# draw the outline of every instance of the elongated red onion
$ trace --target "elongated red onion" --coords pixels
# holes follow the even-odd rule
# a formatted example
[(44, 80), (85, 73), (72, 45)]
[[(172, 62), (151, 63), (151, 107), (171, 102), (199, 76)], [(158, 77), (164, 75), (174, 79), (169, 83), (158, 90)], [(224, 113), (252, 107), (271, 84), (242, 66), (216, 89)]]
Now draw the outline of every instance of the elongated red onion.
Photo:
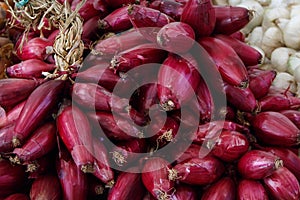
[(232, 85), (244, 88), (248, 86), (249, 79), (246, 67), (233, 48), (221, 40), (216, 38), (210, 37), (203, 37), (198, 40), (199, 44), (206, 50), (216, 65), (220, 74), (223, 79), (223, 80)]
[(60, 186), (58, 177), (55, 175), (49, 175), (51, 174), (47, 175), (41, 176), (34, 180), (31, 187), (30, 192), (30, 199), (33, 200), (49, 199), (50, 200), (60, 200), (61, 198), (61, 188)]
[[(82, 17), (84, 21), (86, 21), (91, 18), (98, 15), (99, 16), (103, 16), (107, 14), (107, 5), (105, 1), (101, 0), (89, 0), (91, 1), (86, 1), (83, 5), (79, 10), (78, 12), (81, 17)], [(71, 5), (72, 10), (75, 10), (76, 6), (82, 1), (79, 0), (72, 0)]]
[(275, 145), (284, 146), (286, 147), (295, 145), (299, 144), (300, 132), (298, 128), (294, 125), (292, 121), (282, 114), (278, 112), (269, 111), (265, 111), (260, 113), (255, 116), (254, 117), (251, 123), (252, 126), (254, 131), (255, 136), (262, 142), (271, 145)]
[(141, 138), (143, 139), (132, 139), (129, 141), (123, 141), (116, 144), (109, 153), (111, 154), (111, 158), (113, 162), (113, 164), (116, 164), (116, 167), (125, 169), (125, 167), (131, 166), (135, 166), (136, 163), (138, 163), (138, 159), (140, 158), (139, 153), (144, 153), (147, 147), (145, 139)]
[(112, 57), (116, 54), (118, 53), (134, 47), (141, 44), (146, 43), (147, 41), (139, 31), (134, 29), (130, 29), (130, 30), (123, 32), (120, 34), (109, 37), (102, 40), (97, 41), (97, 42), (93, 48), (92, 54), (100, 55), (103, 56)]
[(201, 198), (201, 200), (210, 200), (214, 199), (231, 200), (235, 200), (236, 192), (236, 188), (235, 184), (231, 178), (229, 177), (224, 177), (213, 184), (206, 189), (203, 194)]
[(269, 148), (265, 148), (265, 150), (272, 153), (280, 158), (283, 162), (285, 167), (295, 175), (298, 180), (300, 180), (300, 173), (299, 169), (300, 163), (300, 159), (295, 153), (290, 150), (286, 148), (274, 147), (267, 147)]
[(160, 28), (169, 23), (174, 22), (174, 19), (173, 19), (169, 16), (157, 10), (147, 7), (139, 5), (133, 5), (128, 8), (128, 14), (132, 24), (134, 27), (136, 29), (148, 40), (155, 43), (156, 41), (157, 33)]
[(131, 4), (135, 3), (135, 0), (118, 0), (112, 1), (108, 0), (104, 0), (104, 2), (106, 2), (109, 7), (114, 8), (123, 7), (121, 6)]
[(266, 191), (264, 187), (259, 181), (244, 179), (243, 179), (238, 183), (237, 192), (237, 199), (240, 200), (267, 200), (269, 199)]
[(198, 199), (198, 195), (196, 189), (192, 186), (185, 184), (178, 184), (175, 189), (176, 190), (174, 194), (173, 194), (171, 198), (175, 200), (194, 200)]
[(214, 33), (219, 33), (227, 35), (229, 35), (237, 31), (238, 31), (248, 24), (249, 22), (252, 18), (252, 12), (250, 12), (247, 8), (234, 6), (214, 6), (215, 13), (216, 17), (216, 21), (214, 29)]
[(95, 113), (89, 113), (89, 118), (98, 123), (100, 126), (102, 130), (108, 138), (116, 140), (129, 140), (135, 137), (142, 137), (142, 133), (140, 129), (139, 129), (133, 124), (129, 118), (125, 118), (121, 116), (114, 115), (114, 114), (110, 112), (105, 112), (99, 111)]
[(122, 173), (119, 175), (115, 184), (110, 191), (107, 199), (110, 200), (122, 199), (127, 200), (141, 200), (146, 192), (145, 186), (144, 188), (141, 175), (140, 173), (120, 172)]
[(18, 103), (26, 99), (38, 85), (38, 81), (27, 79), (12, 78), (8, 79), (1, 79), (0, 82), (1, 91), (0, 92), (0, 104), (4, 109), (9, 108), (14, 106)]
[(184, 183), (196, 185), (204, 185), (212, 183), (218, 180), (223, 173), (225, 168), (221, 161), (211, 156), (207, 156), (203, 158), (192, 158), (181, 163), (177, 164), (170, 170), (169, 171), (169, 179), (172, 180), (177, 180)]
[(177, 21), (179, 21), (185, 4), (171, 0), (155, 0), (150, 3), (149, 7), (160, 11), (163, 13), (164, 13), (171, 17)]
[(224, 85), (224, 89), (226, 93), (226, 95), (228, 102), (239, 110), (241, 111), (248, 112), (253, 112), (257, 107), (257, 102), (255, 97), (252, 91), (249, 87), (245, 88), (236, 87), (232, 85), (225, 83)]
[(92, 156), (94, 152), (93, 147), (92, 136), (90, 124), (86, 115), (79, 108), (74, 105), (70, 106), (63, 107), (58, 116), (56, 120), (57, 127), (59, 135), (63, 142), (66, 146), (68, 150), (71, 154), (73, 159), (76, 164), (82, 171), (86, 173), (90, 173), (94, 172), (94, 160), (93, 156)]
[[(243, 134), (240, 133), (236, 131), (222, 131), (222, 132), (216, 140), (216, 144), (211, 147), (212, 149), (212, 154), (217, 157), (226, 162), (232, 162), (239, 159), (239, 158), (247, 152), (249, 147), (249, 143), (247, 137)], [(212, 145), (214, 142), (213, 140)], [(211, 139), (214, 140), (214, 138)], [(206, 143), (209, 144), (209, 143), (210, 142)]]
[(216, 20), (215, 10), (213, 7), (212, 1), (210, 0), (189, 0), (185, 5), (182, 12), (181, 16), (180, 21), (188, 24), (194, 29), (196, 36), (201, 37), (208, 36), (213, 32)]
[(215, 36), (213, 36), (221, 40), (231, 46), (235, 51), (241, 59), (245, 65), (246, 66), (251, 66), (259, 64), (261, 64), (263, 60), (263, 56), (259, 51), (245, 43), (239, 40), (227, 35), (223, 35), (219, 34)]
[(51, 80), (46, 82), (38, 87), (31, 93), (26, 102), (22, 110), (18, 119), (17, 119), (14, 131), (15, 131), (14, 136), (13, 143), (15, 147), (23, 143), (26, 138), (31, 134), (44, 119), (46, 117), (55, 109), (61, 97), (65, 84), (65, 82), (61, 80)]
[[(0, 128), (8, 125), (15, 122), (18, 118), (24, 105), (25, 105), (26, 100), (25, 100), (20, 103), (19, 103), (11, 109), (6, 113), (5, 114), (3, 112), (5, 112), (4, 108), (3, 110), (1, 109), (2, 114), (3, 113), (1, 118), (0, 124)], [(4, 115), (5, 115), (6, 116), (2, 116)]]
[(261, 98), (258, 102), (260, 111), (277, 111), (291, 109), (299, 109), (300, 107), (300, 98), (292, 96), (288, 96), (284, 94), (270, 94)]
[(43, 77), (42, 72), (51, 72), (55, 69), (55, 65), (53, 64), (49, 64), (41, 60), (37, 59), (29, 59), (16, 64), (11, 66), (6, 69), (6, 73), (8, 77), (17, 78), (41, 78)]
[(107, 32), (119, 32), (127, 30), (131, 28), (132, 26), (132, 24), (128, 15), (128, 10), (129, 6), (126, 6), (118, 8), (103, 18), (104, 19), (99, 20), (98, 25), (100, 29), (102, 29)]
[(143, 43), (145, 44), (141, 44), (134, 47), (121, 52), (114, 56), (111, 61), (111, 68), (118, 72), (127, 72), (132, 69), (136, 67), (140, 66), (144, 64), (158, 63), (162, 63), (167, 56), (167, 51), (164, 50), (160, 48), (156, 44), (152, 43)]
[(62, 157), (57, 160), (56, 166), (57, 172), (62, 190), (62, 193), (63, 199), (86, 199), (87, 197), (88, 187), (88, 183), (87, 174), (83, 173), (81, 169), (77, 167), (73, 160), (71, 158), (67, 158), (67, 160), (66, 160)]
[(143, 167), (142, 172), (142, 181), (147, 190), (157, 199), (166, 199), (172, 194), (174, 185), (174, 181), (170, 180), (168, 176), (169, 172), (168, 171), (170, 167), (170, 164), (165, 160), (159, 157), (152, 157), (147, 160), (146, 161)]
[(165, 25), (161, 28), (157, 34), (157, 42), (159, 46), (166, 50), (170, 52), (177, 53), (184, 53), (188, 51), (193, 45), (195, 41), (195, 33), (191, 26), (185, 23), (181, 22), (172, 22), (170, 23)]
[(9, 152), (13, 151), (14, 147), (12, 143), (13, 138), (13, 134), (15, 125), (15, 123), (12, 123), (5, 126), (0, 129), (0, 152), (4, 153), (5, 152)]
[(49, 53), (48, 51), (47, 53), (47, 47), (52, 47), (53, 43), (53, 42), (45, 38), (38, 37), (34, 37), (34, 38), (28, 40), (28, 42), (25, 42), (21, 48), (18, 46), (16, 46), (16, 54), (18, 57), (20, 59), (24, 61), (24, 60), (33, 59), (37, 59), (44, 60), (48, 57)]
[(200, 79), (200, 72), (199, 74), (197, 63), (195, 63), (193, 57), (187, 56), (184, 58), (176, 55), (170, 54), (167, 58), (163, 63), (159, 70), (158, 77), (158, 95), (160, 103), (164, 110), (169, 111), (179, 109), (181, 105), (185, 103), (189, 100), (195, 95), (195, 91), (199, 85)]
[(249, 74), (249, 87), (257, 100), (263, 97), (268, 94), (270, 88), (274, 79), (275, 79), (276, 75), (276, 71), (274, 70), (259, 70), (257, 69), (253, 70), (248, 70)]
[(275, 171), (283, 166), (283, 162), (279, 157), (274, 155), (274, 154), (264, 151), (260, 150), (251, 150), (242, 156), (238, 162), (238, 170), (241, 175), (245, 178), (250, 179), (255, 179), (257, 180), (262, 179), (270, 175)]
[(21, 147), (17, 148), (15, 148), (10, 159), (12, 162), (20, 164), (21, 163), (35, 160), (45, 155), (55, 148), (56, 144), (56, 127), (54, 123), (50, 122), (43, 125), (33, 132), (32, 134)]
[(0, 159), (0, 189), (1, 187), (0, 193), (0, 197), (5, 197), (11, 194), (15, 193), (24, 189), (25, 184), (26, 180), (26, 176), (24, 166), (18, 165), (13, 166), (10, 162), (6, 160)]
[(108, 155), (108, 152), (106, 148), (103, 143), (102, 143), (96, 138), (95, 139), (94, 137), (93, 142), (95, 162), (95, 172), (92, 174), (108, 186), (112, 186), (114, 183), (114, 173), (110, 166)]
[(146, 136), (149, 137), (149, 142), (151, 142), (156, 148), (160, 148), (166, 145), (170, 142), (175, 142), (175, 138), (179, 128), (179, 124), (176, 120), (171, 117), (166, 117), (162, 114), (160, 113), (158, 114), (153, 116), (152, 115), (150, 124), (148, 125), (145, 131)]
[(270, 194), (273, 199), (279, 200), (298, 200), (300, 197), (300, 188), (299, 183), (295, 176), (287, 169), (287, 168), (283, 167), (274, 172), (274, 173), (267, 177), (263, 179), (266, 188), (267, 190)]
[(300, 111), (296, 110), (283, 110), (279, 112), (284, 115), (290, 119), (297, 127), (298, 128), (300, 129)]

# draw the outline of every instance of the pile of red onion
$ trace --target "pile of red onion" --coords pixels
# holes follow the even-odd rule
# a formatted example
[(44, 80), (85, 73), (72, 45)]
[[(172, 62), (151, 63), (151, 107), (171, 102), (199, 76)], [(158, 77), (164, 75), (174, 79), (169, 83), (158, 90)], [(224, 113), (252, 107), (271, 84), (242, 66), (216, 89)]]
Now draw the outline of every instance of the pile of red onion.
[[(245, 43), (244, 36), (239, 30), (248, 24), (254, 12), (241, 7), (216, 6), (209, 0), (87, 0), (78, 12), (83, 22), (81, 39), (84, 43), (83, 62), (63, 69), (56, 61), (59, 54), (51, 49), (61, 30), (56, 25), (38, 30), (33, 28), (27, 33), (21, 23), (14, 27), (8, 25), (1, 30), (14, 44), (13, 64), (6, 68), (6, 78), (0, 81), (0, 199), (11, 200), (35, 199), (70, 200), (76, 199), (143, 200), (207, 200), (264, 200), (268, 199), (300, 200), (300, 159), (299, 155), (300, 139), (300, 99), (288, 90), (277, 89), (272, 84), (277, 72), (259, 68), (263, 58), (261, 53)], [(79, 0), (57, 1), (64, 5), (70, 4), (75, 13)], [(30, 2), (15, 5), (10, 1), (11, 9), (30, 6)], [(14, 16), (7, 11), (8, 22)], [(44, 18), (45, 26), (50, 24), (50, 19)], [(65, 38), (74, 36), (70, 34)]]

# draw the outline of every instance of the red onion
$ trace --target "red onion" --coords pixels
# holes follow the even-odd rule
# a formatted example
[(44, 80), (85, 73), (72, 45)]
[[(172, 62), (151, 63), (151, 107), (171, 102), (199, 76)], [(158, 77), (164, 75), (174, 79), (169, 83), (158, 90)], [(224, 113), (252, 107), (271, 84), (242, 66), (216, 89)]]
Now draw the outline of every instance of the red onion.
[(193, 45), (195, 41), (195, 33), (193, 29), (188, 24), (181, 22), (172, 22), (170, 23), (165, 25), (161, 28), (157, 34), (157, 42), (159, 46), (171, 52), (178, 53), (184, 53), (188, 51)]
[(92, 53), (103, 56), (111, 57), (116, 54), (118, 53), (134, 47), (141, 44), (146, 43), (147, 41), (139, 31), (134, 29), (130, 29), (130, 30), (120, 33), (122, 34), (112, 36), (98, 41), (97, 42), (93, 48)]
[[(87, 0), (79, 10), (78, 12), (81, 17), (82, 17), (84, 21), (86, 21), (91, 18), (95, 16), (104, 16), (107, 12), (107, 6), (105, 1), (101, 0), (89, 0), (88, 2)], [(76, 6), (82, 2), (79, 0), (72, 0), (71, 5), (72, 10), (75, 10)]]
[[(212, 154), (217, 157), (226, 162), (232, 162), (239, 159), (239, 158), (247, 152), (249, 147), (249, 143), (246, 136), (236, 131), (222, 131), (222, 132), (216, 140), (216, 144), (210, 148), (212, 148)], [(211, 143), (214, 143), (215, 138), (212, 138), (213, 142)]]
[(292, 96), (288, 96), (284, 94), (269, 94), (259, 99), (259, 105), (260, 111), (277, 111), (291, 109), (299, 109), (300, 107), (300, 98)]
[(121, 116), (114, 115), (114, 114), (110, 112), (105, 112), (99, 111), (95, 113), (90, 113), (88, 116), (92, 119), (97, 121), (101, 127), (102, 130), (108, 138), (116, 140), (129, 140), (133, 138), (133, 137), (137, 137), (142, 136), (142, 132), (133, 124), (131, 122), (130, 118), (125, 118)]
[(165, 160), (161, 158), (157, 157), (152, 157), (147, 160), (146, 161), (143, 167), (142, 172), (142, 179), (143, 183), (146, 188), (155, 198), (160, 200), (167, 199), (169, 198), (172, 193), (174, 189), (174, 181), (170, 180), (168, 176), (169, 172), (168, 171), (170, 167), (170, 164)]
[(257, 107), (257, 102), (255, 97), (252, 91), (249, 87), (245, 88), (236, 87), (232, 85), (225, 83), (224, 85), (224, 89), (226, 93), (226, 95), (228, 102), (236, 108), (241, 111), (248, 112), (253, 112)]
[(156, 41), (157, 33), (160, 28), (169, 23), (174, 22), (174, 19), (173, 19), (169, 16), (157, 10), (139, 5), (133, 5), (128, 8), (128, 14), (132, 24), (133, 24), (134, 28), (135, 28), (148, 40), (155, 43)]
[(250, 12), (247, 8), (234, 6), (214, 6), (215, 13), (216, 17), (216, 21), (214, 29), (214, 33), (219, 33), (227, 35), (229, 35), (237, 31), (238, 31), (248, 24), (249, 22), (252, 18), (252, 12)]
[(54, 163), (56, 156), (56, 149), (47, 154), (42, 157), (35, 160), (34, 161), (24, 162), (23, 165), (26, 165), (26, 172), (28, 172), (28, 178), (33, 179), (35, 179), (39, 177), (48, 173), (54, 173), (55, 171), (55, 161)]
[(8, 78), (10, 79), (1, 79), (0, 82), (0, 89), (1, 87), (0, 94), (0, 104), (4, 109), (9, 108), (14, 106), (18, 103), (26, 99), (38, 85), (37, 81), (28, 79), (27, 79)]
[(172, 199), (175, 200), (196, 200), (198, 196), (196, 188), (193, 187), (189, 185), (185, 184), (180, 184), (176, 186), (175, 190), (176, 190), (174, 194), (172, 195)]
[(149, 137), (149, 142), (151, 142), (157, 149), (162, 147), (166, 145), (170, 142), (175, 142), (175, 138), (179, 128), (179, 124), (176, 120), (171, 117), (166, 117), (162, 114), (158, 114), (151, 117), (151, 121), (149, 125), (147, 127), (145, 131), (147, 137)]
[(210, 0), (189, 0), (185, 5), (182, 12), (181, 16), (180, 21), (188, 24), (194, 29), (196, 36), (201, 37), (208, 36), (213, 32), (216, 20), (215, 10), (213, 7), (212, 1)]
[(57, 105), (60, 98), (60, 94), (62, 94), (65, 84), (65, 82), (61, 80), (51, 80), (46, 82), (38, 87), (31, 93), (26, 102), (22, 110), (18, 119), (17, 119), (14, 131), (15, 131), (14, 136), (13, 143), (15, 147), (23, 143), (26, 138), (30, 135), (32, 131), (36, 129), (39, 124), (43, 121), (45, 117), (49, 115)]
[(47, 199), (52, 200), (60, 200), (61, 198), (61, 188), (60, 186), (58, 177), (55, 175), (45, 175), (39, 177), (33, 181), (30, 191), (30, 199), (33, 200)]
[(60, 181), (60, 184), (62, 189), (63, 199), (86, 199), (87, 197), (88, 187), (88, 183), (87, 174), (84, 174), (81, 170), (81, 169), (77, 167), (73, 160), (69, 158), (66, 160), (62, 157), (58, 159), (56, 167), (58, 176)]
[(140, 139), (133, 139), (129, 141), (123, 141), (116, 144), (109, 153), (111, 154), (111, 158), (113, 162), (112, 167), (114, 163), (115, 165), (116, 163), (116, 167), (125, 169), (124, 167), (132, 166), (133, 165), (134, 167), (136, 162), (137, 164), (139, 157), (139, 153), (144, 153), (147, 147), (144, 139)]
[(100, 20), (99, 19), (98, 26), (99, 28), (107, 32), (119, 32), (127, 30), (131, 28), (132, 26), (130, 19), (128, 15), (128, 6), (126, 6), (118, 8), (109, 14), (104, 18)]
[(197, 131), (193, 134), (191, 139), (192, 139), (194, 143), (202, 144), (206, 139), (207, 138), (212, 138), (218, 135), (220, 131), (224, 130), (227, 131), (236, 131), (244, 133), (248, 133), (249, 131), (247, 128), (241, 125), (234, 122), (225, 120), (226, 121), (218, 120), (217, 121), (213, 121), (200, 125), (199, 126)]
[(201, 46), (206, 50), (212, 59), (215, 63), (221, 76), (222, 76), (223, 80), (232, 85), (244, 88), (247, 87), (249, 80), (246, 67), (233, 48), (221, 40), (216, 38), (210, 37), (203, 37), (205, 38), (200, 38), (198, 41)]
[(296, 110), (283, 110), (279, 112), (284, 115), (290, 119), (297, 127), (298, 128), (300, 129), (300, 111)]
[(47, 47), (52, 47), (53, 43), (53, 42), (45, 38), (38, 37), (34, 37), (34, 38), (28, 40), (28, 42), (24, 43), (22, 47), (16, 46), (16, 51), (17, 49), (16, 55), (17, 53), (18, 58), (22, 60), (35, 59), (45, 60), (49, 54), (49, 52), (47, 52)]
[(107, 199), (110, 200), (122, 199), (123, 200), (138, 200), (142, 199), (146, 191), (145, 187), (143, 185), (141, 174), (137, 173), (123, 172), (119, 175), (115, 184), (110, 191)]
[[(134, 47), (121, 52), (114, 56), (111, 61), (111, 68), (117, 71), (118, 72), (127, 72), (132, 69), (136, 67), (140, 66), (144, 64), (158, 63), (162, 63), (163, 61), (167, 56), (167, 52), (165, 50), (158, 48), (157, 44), (149, 43), (144, 43), (146, 44), (141, 44)], [(147, 74), (150, 75), (152, 74)]]
[(15, 123), (12, 123), (5, 126), (0, 129), (0, 152), (9, 152), (13, 151), (14, 147), (12, 143), (14, 130), (15, 126)]
[(235, 32), (231, 34), (230, 33), (230, 37), (232, 37), (239, 40), (239, 41), (244, 42), (245, 42), (245, 36), (241, 31), (237, 31)]
[(0, 159), (0, 189), (1, 187), (0, 193), (0, 197), (5, 197), (9, 195), (17, 192), (23, 189), (25, 185), (26, 181), (26, 176), (25, 171), (23, 166), (18, 165), (14, 166), (10, 164), (10, 162), (6, 160)]
[(272, 153), (280, 158), (283, 162), (285, 167), (295, 175), (298, 180), (300, 180), (300, 173), (299, 169), (300, 163), (300, 159), (295, 153), (290, 150), (286, 148), (274, 147), (267, 147), (269, 148), (265, 148), (265, 150)]
[(199, 85), (200, 79), (200, 75), (197, 64), (193, 61), (196, 61), (192, 57), (188, 55), (183, 58), (173, 54), (170, 54), (167, 58), (163, 63), (159, 70), (158, 77), (158, 95), (160, 104), (164, 110), (169, 111), (179, 109), (181, 105), (185, 103), (189, 100), (195, 95), (195, 91)]
[(292, 121), (290, 121), (287, 117), (282, 114), (278, 112), (268, 111), (257, 114), (254, 118), (251, 123), (252, 127), (253, 127), (254, 133), (257, 138), (264, 143), (271, 145), (275, 145), (284, 146), (286, 147), (295, 145), (299, 144), (300, 132), (298, 128), (294, 125)]
[(243, 62), (245, 66), (251, 66), (256, 65), (262, 63), (263, 56), (259, 51), (245, 43), (245, 42), (240, 41), (230, 36), (218, 34), (218, 35), (213, 36), (221, 40), (232, 47), (241, 59)]
[(182, 14), (183, 10), (185, 4), (171, 0), (155, 0), (150, 3), (149, 7), (160, 11), (171, 17), (177, 21), (179, 21)]
[(94, 26), (99, 22), (100, 18), (100, 16), (98, 15), (96, 16), (94, 16), (86, 21), (87, 22), (84, 22), (82, 29), (83, 29), (81, 38), (84, 43), (85, 47), (89, 48), (92, 44), (94, 40), (98, 39), (98, 38), (102, 33), (103, 35), (103, 30), (101, 30), (98, 26)]
[(201, 198), (201, 200), (211, 200), (215, 199), (215, 200), (219, 199), (226, 200), (235, 200), (236, 192), (236, 190), (235, 185), (232, 179), (228, 177), (225, 177), (221, 179), (207, 188), (204, 192)]
[(45, 62), (38, 59), (29, 59), (16, 64), (11, 66), (6, 69), (6, 73), (8, 77), (17, 78), (41, 78), (43, 77), (42, 72), (50, 72), (54, 70), (55, 69), (55, 65), (46, 63)]
[[(201, 158), (202, 155), (200, 153), (201, 146), (196, 144), (191, 143), (193, 144), (189, 145), (187, 149), (182, 152), (183, 151), (179, 151), (177, 150), (180, 148), (176, 148), (176, 163), (181, 163), (192, 158)], [(181, 155), (178, 155), (178, 151), (179, 152), (180, 152), (179, 154)]]
[(85, 107), (86, 108), (87, 108), (104, 111), (109, 111), (113, 108), (115, 112), (116, 111), (124, 110), (128, 104), (128, 103), (124, 102), (121, 98), (115, 95), (114, 94), (103, 87), (97, 84), (93, 83), (75, 83), (72, 87), (72, 96), (74, 101), (80, 105)]
[(283, 167), (274, 172), (274, 173), (267, 177), (263, 179), (266, 188), (267, 190), (270, 194), (273, 199), (279, 200), (298, 200), (300, 197), (300, 188), (299, 183), (295, 176), (287, 169), (287, 168)]
[(54, 123), (50, 122), (46, 123), (33, 132), (30, 138), (28, 138), (26, 142), (19, 148), (15, 148), (10, 159), (12, 162), (20, 164), (21, 163), (35, 160), (45, 155), (52, 150), (53, 150), (56, 145), (56, 127)]
[(150, 84), (146, 84), (137, 89), (130, 99), (130, 105), (132, 106), (141, 113), (148, 114), (151, 107), (158, 103), (157, 84), (158, 83), (148, 83)]
[(267, 200), (269, 199), (267, 193), (262, 184), (258, 181), (252, 180), (243, 179), (238, 183), (237, 192), (237, 199), (240, 200)]
[(257, 100), (263, 97), (268, 94), (269, 88), (270, 88), (272, 83), (276, 76), (276, 71), (274, 70), (259, 70), (257, 69), (253, 70), (248, 70), (249, 74), (249, 87)]
[(225, 169), (221, 161), (211, 156), (207, 156), (203, 158), (193, 158), (185, 161), (181, 163), (177, 164), (170, 170), (169, 171), (169, 179), (172, 180), (178, 180), (181, 182), (189, 184), (198, 185), (204, 185), (212, 183), (218, 180), (223, 173)]
[(265, 151), (259, 150), (250, 150), (250, 151), (243, 155), (238, 162), (238, 170), (241, 175), (245, 178), (250, 179), (261, 179), (266, 177), (272, 174), (274, 171), (283, 166), (283, 162), (279, 157), (274, 155), (271, 153)]
[(112, 169), (111, 170), (109, 160), (108, 155), (109, 157), (106, 147), (96, 138), (95, 139), (94, 137), (93, 142), (95, 162), (95, 172), (92, 174), (96, 177), (108, 186), (109, 186), (113, 185), (114, 181), (114, 173)]
[(88, 120), (84, 113), (80, 109), (74, 105), (70, 106), (72, 105), (63, 107), (58, 116), (56, 120), (57, 127), (59, 135), (63, 142), (66, 146), (68, 150), (71, 154), (73, 159), (76, 164), (82, 171), (86, 173), (90, 173), (94, 172), (94, 159), (92, 155), (94, 154), (93, 148), (92, 135), (90, 125)]

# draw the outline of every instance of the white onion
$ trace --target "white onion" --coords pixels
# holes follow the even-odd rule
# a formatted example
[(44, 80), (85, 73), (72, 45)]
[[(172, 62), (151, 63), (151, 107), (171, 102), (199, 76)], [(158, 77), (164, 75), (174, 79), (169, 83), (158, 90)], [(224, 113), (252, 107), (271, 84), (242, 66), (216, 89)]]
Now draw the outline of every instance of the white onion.
[(300, 49), (300, 15), (297, 15), (290, 19), (288, 23), (287, 23), (285, 27), (282, 31), (283, 31), (283, 37), (285, 45), (288, 47), (298, 50)]
[(279, 47), (283, 46), (283, 41), (282, 34), (281, 30), (277, 27), (269, 27), (264, 33), (262, 41), (262, 45), (261, 47), (264, 51), (267, 57), (270, 58), (271, 56), (272, 51)]
[(300, 57), (299, 53), (296, 53), (292, 55), (289, 58), (288, 63), (288, 67), (287, 71), (291, 74), (294, 75), (294, 72), (297, 67), (300, 66)]
[(262, 24), (263, 30), (267, 30), (268, 28), (272, 26), (276, 26), (275, 21), (280, 18), (284, 18), (288, 19), (290, 16), (290, 10), (286, 7), (280, 7), (276, 8), (269, 8), (265, 9), (265, 13), (264, 14)]

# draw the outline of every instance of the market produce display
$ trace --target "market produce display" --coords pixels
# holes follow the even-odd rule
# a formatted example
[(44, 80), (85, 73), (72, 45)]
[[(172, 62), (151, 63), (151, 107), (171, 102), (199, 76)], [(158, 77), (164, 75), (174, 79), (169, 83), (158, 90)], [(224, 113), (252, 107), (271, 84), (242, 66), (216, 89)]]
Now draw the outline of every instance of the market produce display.
[(300, 104), (298, 80), (299, 41), (298, 16), (300, 1), (284, 1), (284, 7), (278, 4), (283, 1), (225, 0), (82, 0), (31, 0), (13, 1), (5, 0), (0, 2), (0, 177), (0, 200), (52, 199), (59, 200), (91, 199), (116, 200), (215, 200), (300, 200)]

